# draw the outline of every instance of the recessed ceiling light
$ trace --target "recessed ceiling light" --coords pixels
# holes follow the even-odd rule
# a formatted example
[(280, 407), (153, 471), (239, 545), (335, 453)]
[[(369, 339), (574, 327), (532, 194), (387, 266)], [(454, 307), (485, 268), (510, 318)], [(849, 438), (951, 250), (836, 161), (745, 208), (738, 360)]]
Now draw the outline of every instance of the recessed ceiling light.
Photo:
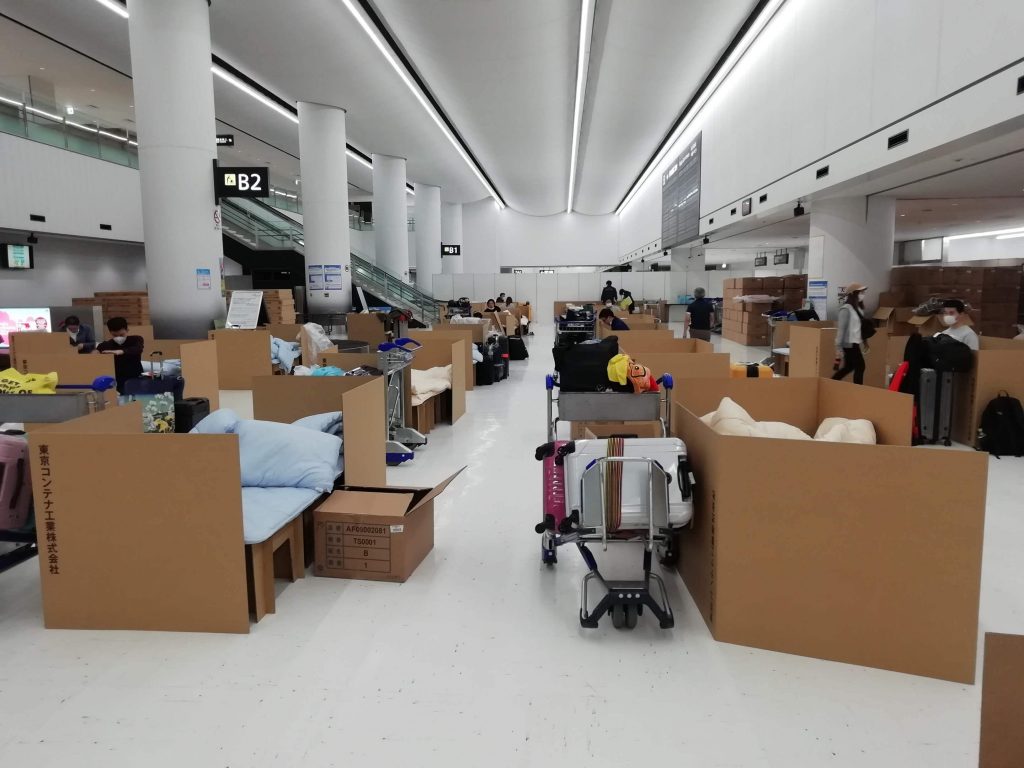
[(904, 217), (907, 215), (905, 214), (899, 214), (900, 217)]
[(40, 72), (41, 71), (45, 71), (45, 67), (41, 67), (43, 66), (39, 67)]
[(955, 207), (958, 206), (958, 203), (954, 202), (950, 204)]
[(74, 107), (71, 105), (67, 105), (65, 108), (65, 113), (70, 116), (73, 116), (75, 112)]
[(94, 89), (90, 89), (90, 92), (95, 93), (96, 91), (96, 89), (92, 88)]

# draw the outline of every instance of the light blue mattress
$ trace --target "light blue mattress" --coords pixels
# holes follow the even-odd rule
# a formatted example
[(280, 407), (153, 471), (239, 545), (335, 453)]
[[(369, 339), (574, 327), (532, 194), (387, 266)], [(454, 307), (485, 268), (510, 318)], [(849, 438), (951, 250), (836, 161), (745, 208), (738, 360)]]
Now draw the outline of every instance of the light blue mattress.
[(256, 544), (267, 540), (283, 526), (293, 520), (306, 508), (321, 495), (318, 491), (301, 488), (275, 488), (243, 487), (242, 498), (245, 544)]

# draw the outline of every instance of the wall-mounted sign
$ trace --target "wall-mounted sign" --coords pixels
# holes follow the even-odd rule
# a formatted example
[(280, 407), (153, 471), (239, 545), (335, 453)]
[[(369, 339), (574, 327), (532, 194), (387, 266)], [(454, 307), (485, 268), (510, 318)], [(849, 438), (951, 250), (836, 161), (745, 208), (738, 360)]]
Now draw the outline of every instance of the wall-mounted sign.
[(441, 256), (456, 256), (461, 255), (461, 245), (455, 244), (441, 244)]
[(341, 291), (343, 288), (343, 277), (344, 271), (341, 265), (324, 265), (324, 289), (330, 291)]
[(773, 262), (776, 265), (785, 265), (789, 264), (789, 254), (787, 251), (786, 253), (776, 254), (774, 255)]
[(742, 201), (742, 205), (741, 214), (744, 216), (749, 215), (752, 211), (752, 198), (748, 198)]
[(199, 290), (211, 290), (212, 286), (212, 273), (210, 269), (196, 268), (197, 288)]
[(695, 240), (699, 237), (702, 134), (698, 134), (663, 174), (662, 183), (662, 209), (661, 248), (668, 248)]
[(323, 265), (308, 265), (307, 270), (308, 291), (320, 291), (324, 289), (324, 269)]
[(756, 256), (754, 262), (754, 267), (763, 267), (767, 266), (767, 256)]
[(269, 187), (266, 167), (228, 167), (216, 166), (214, 171), (215, 193), (216, 197), (263, 198), (269, 197)]
[(235, 145), (234, 134), (216, 134), (216, 145), (219, 147), (223, 146), (228, 147), (232, 147)]

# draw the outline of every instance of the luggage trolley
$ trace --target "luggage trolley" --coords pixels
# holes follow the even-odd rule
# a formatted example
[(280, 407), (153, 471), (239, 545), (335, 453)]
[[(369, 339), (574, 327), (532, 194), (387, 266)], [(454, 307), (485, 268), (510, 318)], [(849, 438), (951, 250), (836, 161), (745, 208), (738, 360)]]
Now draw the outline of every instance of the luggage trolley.
[[(556, 375), (550, 374), (546, 375), (548, 440), (556, 441), (558, 421), (661, 421), (664, 436), (668, 436), (671, 426), (671, 391), (674, 385), (672, 375), (665, 373), (659, 381), (665, 391), (638, 394), (613, 392), (568, 392), (560, 390), (558, 396), (553, 396), (558, 383)], [(554, 415), (555, 404), (558, 409), (558, 417)]]
[(589, 319), (568, 319), (561, 317), (555, 317), (556, 333), (555, 344), (567, 343), (578, 343), (596, 338), (596, 317), (591, 310)]
[(405, 373), (412, 361), (416, 349), (422, 346), (418, 341), (404, 337), (378, 346), (378, 366), (385, 377), (386, 385), (385, 412), (386, 434), (386, 463), (392, 467), (413, 459), (413, 449), (427, 443), (427, 439), (422, 433), (405, 425)]

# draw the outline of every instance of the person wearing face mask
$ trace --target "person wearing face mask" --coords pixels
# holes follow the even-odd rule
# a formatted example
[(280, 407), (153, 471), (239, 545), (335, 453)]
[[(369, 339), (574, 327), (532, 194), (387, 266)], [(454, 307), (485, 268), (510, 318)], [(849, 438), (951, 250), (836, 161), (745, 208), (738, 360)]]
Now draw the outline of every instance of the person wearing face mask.
[(143, 372), (142, 357), (144, 350), (144, 340), (140, 335), (129, 336), (127, 321), (122, 317), (114, 317), (107, 321), (107, 328), (111, 335), (111, 339), (100, 343), (96, 348), (97, 353), (114, 355), (115, 376), (118, 392), (122, 394), (125, 382), (130, 379), (141, 377)]
[(974, 351), (979, 351), (979, 337), (967, 323), (966, 306), (963, 301), (956, 299), (950, 299), (943, 302), (943, 310), (940, 318), (946, 328), (935, 335), (946, 335), (965, 344)]
[(68, 336), (70, 345), (76, 348), (80, 354), (92, 353), (96, 346), (96, 341), (93, 329), (89, 326), (81, 323), (80, 319), (74, 315), (66, 317), (62, 325)]
[(855, 384), (863, 384), (866, 365), (863, 349), (867, 341), (874, 333), (874, 327), (870, 325), (870, 321), (865, 321), (863, 313), (863, 295), (867, 289), (863, 284), (853, 283), (847, 287), (846, 301), (840, 309), (837, 322), (836, 345), (836, 370), (832, 378), (836, 380), (842, 380), (852, 372)]

